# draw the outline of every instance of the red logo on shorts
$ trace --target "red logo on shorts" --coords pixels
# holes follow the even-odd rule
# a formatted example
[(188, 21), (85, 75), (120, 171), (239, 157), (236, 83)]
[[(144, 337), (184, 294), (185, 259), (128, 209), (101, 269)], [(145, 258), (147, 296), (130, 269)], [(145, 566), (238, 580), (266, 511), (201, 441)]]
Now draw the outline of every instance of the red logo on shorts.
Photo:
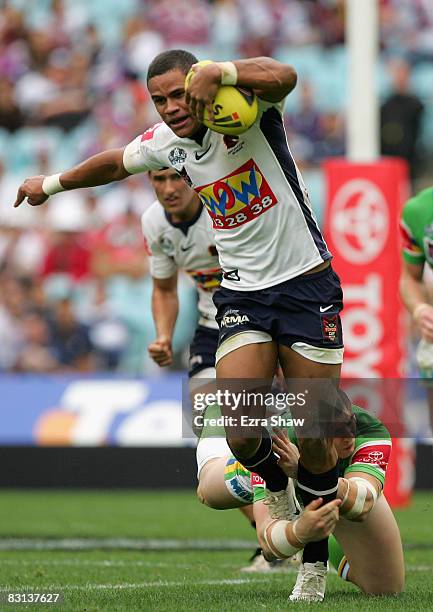
[(323, 339), (325, 343), (337, 343), (339, 339), (339, 334), (338, 315), (331, 315), (327, 316), (321, 316), (322, 328), (322, 333)]

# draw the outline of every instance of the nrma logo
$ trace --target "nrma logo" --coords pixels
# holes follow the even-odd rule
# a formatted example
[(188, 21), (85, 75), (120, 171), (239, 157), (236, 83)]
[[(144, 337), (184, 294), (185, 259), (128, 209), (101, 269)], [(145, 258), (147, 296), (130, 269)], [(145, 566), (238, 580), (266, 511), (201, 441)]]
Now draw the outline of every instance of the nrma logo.
[(221, 327), (233, 327), (251, 321), (247, 315), (243, 315), (239, 314), (239, 310), (228, 310), (223, 317), (221, 321)]
[(228, 229), (239, 226), (259, 216), (277, 203), (277, 199), (256, 163), (251, 159), (229, 175), (211, 184), (196, 188), (198, 194), (213, 220), (214, 228), (219, 229)]

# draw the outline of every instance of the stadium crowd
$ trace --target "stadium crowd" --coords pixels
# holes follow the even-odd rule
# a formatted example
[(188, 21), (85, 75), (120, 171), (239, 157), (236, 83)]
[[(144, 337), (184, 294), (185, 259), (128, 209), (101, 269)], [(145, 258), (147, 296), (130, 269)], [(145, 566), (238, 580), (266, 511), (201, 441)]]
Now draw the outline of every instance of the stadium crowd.
[[(300, 76), (298, 88), (289, 100), (286, 121), (293, 152), (304, 172), (319, 218), (324, 203), (320, 164), (327, 156), (344, 155), (344, 103), (345, 97), (344, 0), (178, 0), (174, 8), (172, 0), (40, 0), (31, 4), (25, 0), (0, 1), (0, 371), (86, 371), (111, 369), (138, 374), (153, 367), (146, 355), (146, 345), (155, 337), (150, 310), (151, 285), (140, 225), (141, 215), (155, 198), (145, 176), (136, 176), (119, 185), (88, 191), (60, 194), (43, 209), (11, 208), (18, 184), (25, 176), (55, 172), (105, 148), (121, 146), (158, 120), (145, 85), (146, 68), (153, 57), (165, 48), (187, 48), (202, 58), (271, 55), (296, 67)], [(382, 97), (382, 151), (408, 158), (414, 180), (421, 181), (433, 157), (433, 117), (427, 103), (433, 98), (433, 3), (428, 0), (381, 0), (381, 35), (380, 90)], [(184, 352), (195, 326), (194, 293), (186, 279), (181, 278), (183, 308), (177, 331), (175, 367), (185, 367)], [(396, 139), (395, 124), (404, 134)]]

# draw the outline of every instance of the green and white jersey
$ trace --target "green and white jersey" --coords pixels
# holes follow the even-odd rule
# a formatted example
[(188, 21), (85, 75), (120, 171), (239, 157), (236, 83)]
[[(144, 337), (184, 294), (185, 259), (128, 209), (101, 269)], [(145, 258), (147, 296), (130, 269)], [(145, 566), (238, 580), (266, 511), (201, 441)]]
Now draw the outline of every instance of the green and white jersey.
[[(386, 472), (390, 456), (392, 445), (390, 434), (380, 420), (358, 406), (352, 405), (352, 410), (356, 420), (355, 439), (354, 451), (348, 458), (339, 460), (340, 476), (346, 476), (353, 472), (363, 472), (377, 478), (383, 487), (385, 482)], [(245, 468), (231, 455), (227, 460), (225, 471), (225, 477), (226, 485), (234, 497), (247, 503), (264, 500), (264, 481), (256, 474), (250, 472)], [(218, 405), (207, 406), (204, 413), (205, 421), (202, 433), (202, 438), (211, 437), (225, 437), (224, 426), (220, 423), (221, 413)], [(293, 428), (288, 427), (287, 432), (291, 441), (297, 446), (297, 439)], [(285, 416), (289, 415), (288, 411)]]
[[(392, 445), (390, 434), (381, 421), (357, 406), (352, 405), (352, 410), (356, 419), (355, 442), (354, 451), (348, 458), (339, 460), (339, 471), (341, 477), (345, 477), (354, 472), (363, 472), (377, 478), (383, 487), (385, 482), (386, 471), (389, 461)], [(264, 501), (264, 483), (257, 475), (253, 474), (252, 479), (254, 494), (254, 501)], [(295, 433), (292, 428), (288, 428), (287, 433), (292, 443), (298, 445)]]
[[(377, 478), (384, 487), (386, 471), (389, 460), (392, 445), (390, 435), (388, 431), (381, 421), (356, 405), (352, 405), (352, 411), (356, 418), (355, 445), (352, 455), (345, 459), (339, 459), (340, 472), (340, 476), (345, 476), (352, 472), (365, 472)], [(293, 428), (288, 428), (288, 434), (290, 439), (294, 444), (298, 445), (295, 433)]]
[(424, 264), (425, 260), (433, 268), (433, 186), (422, 191), (417, 195), (407, 201), (403, 208), (400, 225), (403, 241), (402, 253), (404, 261), (411, 264)]

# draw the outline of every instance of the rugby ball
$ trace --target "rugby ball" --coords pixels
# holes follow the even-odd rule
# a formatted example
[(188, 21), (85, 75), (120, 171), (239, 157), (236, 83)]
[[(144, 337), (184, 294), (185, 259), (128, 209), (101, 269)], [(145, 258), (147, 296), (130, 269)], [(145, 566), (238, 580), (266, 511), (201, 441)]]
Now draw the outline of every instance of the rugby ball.
[[(247, 131), (253, 124), (257, 118), (258, 110), (258, 104), (257, 97), (253, 91), (243, 88), (227, 85), (219, 86), (213, 105), (214, 115), (214, 121), (210, 121), (207, 110), (205, 110), (203, 122), (209, 129), (223, 134), (232, 135), (238, 135)], [(195, 73), (192, 69), (187, 74), (185, 81), (185, 89), (187, 89), (189, 84)], [(210, 60), (204, 60), (198, 63), (198, 65), (204, 65), (212, 63)]]

